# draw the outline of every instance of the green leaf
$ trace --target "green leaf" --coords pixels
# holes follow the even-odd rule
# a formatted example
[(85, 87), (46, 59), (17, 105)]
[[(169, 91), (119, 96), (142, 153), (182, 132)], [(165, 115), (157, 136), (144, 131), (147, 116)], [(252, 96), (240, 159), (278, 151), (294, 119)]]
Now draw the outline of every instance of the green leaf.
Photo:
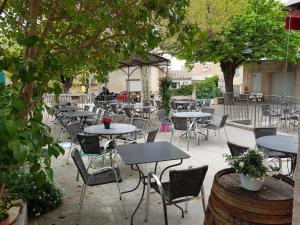
[(13, 139), (9, 141), (8, 144), (9, 150), (10, 148), (13, 152), (14, 158), (20, 163), (24, 162), (26, 159), (27, 154), (28, 150), (28, 147), (25, 145), (21, 143), (19, 139)]
[(12, 136), (16, 135), (18, 133), (18, 129), (19, 125), (16, 121), (10, 120), (9, 120), (5, 122), (6, 130), (7, 128), (8, 133)]
[(41, 170), (36, 174), (35, 179), (37, 185), (40, 186), (46, 182), (47, 181), (47, 177), (45, 171)]

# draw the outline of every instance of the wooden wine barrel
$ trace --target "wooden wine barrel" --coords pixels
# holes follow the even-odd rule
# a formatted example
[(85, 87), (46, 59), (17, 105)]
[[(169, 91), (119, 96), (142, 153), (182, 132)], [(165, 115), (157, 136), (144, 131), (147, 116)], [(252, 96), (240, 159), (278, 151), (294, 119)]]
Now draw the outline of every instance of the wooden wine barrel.
[(293, 193), (294, 190), (292, 181), (288, 178), (283, 180), (273, 177), (266, 177), (261, 190), (257, 192), (248, 191), (240, 186), (240, 175), (232, 169), (226, 169), (218, 172), (215, 176), (205, 215), (204, 225), (276, 225), (287, 225), (292, 223)]

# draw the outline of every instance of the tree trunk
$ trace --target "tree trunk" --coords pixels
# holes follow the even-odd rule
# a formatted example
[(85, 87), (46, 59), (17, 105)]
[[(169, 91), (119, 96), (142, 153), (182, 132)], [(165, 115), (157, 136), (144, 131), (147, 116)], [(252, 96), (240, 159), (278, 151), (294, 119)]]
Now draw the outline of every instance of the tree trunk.
[(233, 92), (233, 80), (235, 73), (236, 69), (238, 66), (235, 62), (227, 61), (221, 61), (220, 65), (223, 73), (225, 84), (225, 92)]
[(150, 101), (150, 96), (149, 83), (149, 79), (151, 72), (151, 67), (149, 66), (143, 66), (141, 69), (141, 89), (142, 91), (141, 96), (142, 96), (141, 100), (143, 104), (151, 102)]
[(233, 80), (238, 63), (237, 65), (235, 62), (229, 61), (221, 61), (220, 65), (223, 73), (225, 84), (224, 105), (225, 104), (234, 104), (234, 99)]
[(65, 78), (64, 76), (61, 76), (61, 81), (63, 85), (63, 93), (69, 93), (69, 89), (72, 87), (73, 81), (73, 77), (69, 77)]

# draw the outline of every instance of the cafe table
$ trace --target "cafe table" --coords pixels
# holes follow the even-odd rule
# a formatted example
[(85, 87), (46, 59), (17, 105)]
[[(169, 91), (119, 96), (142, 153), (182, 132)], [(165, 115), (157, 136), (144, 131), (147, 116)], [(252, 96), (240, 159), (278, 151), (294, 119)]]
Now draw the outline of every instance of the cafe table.
[(144, 174), (140, 167), (141, 164), (156, 163), (166, 161), (180, 160), (180, 162), (170, 166), (166, 167), (162, 172), (160, 176), (160, 180), (166, 170), (172, 167), (176, 166), (181, 165), (184, 159), (190, 158), (190, 155), (189, 155), (168, 142), (154, 142), (150, 143), (134, 144), (126, 145), (122, 145), (116, 146), (116, 150), (122, 159), (125, 165), (136, 166), (138, 171), (139, 179), (137, 186), (131, 190), (123, 192), (121, 193), (123, 194), (134, 191), (142, 184), (143, 186), (142, 194), (137, 206), (134, 211), (131, 217), (131, 225), (133, 224), (134, 215), (135, 215), (143, 200), (145, 192), (145, 188), (147, 184), (146, 181), (147, 175)]
[(132, 133), (136, 132), (137, 128), (136, 126), (130, 124), (122, 123), (111, 123), (109, 129), (105, 129), (104, 124), (101, 124), (89, 126), (84, 128), (84, 132), (89, 134), (93, 134), (101, 136), (108, 136), (111, 138), (109, 139), (116, 138), (123, 135)]
[(298, 138), (297, 136), (285, 135), (271, 135), (269, 136), (265, 136), (261, 137), (256, 140), (256, 145), (263, 148), (283, 153), (287, 155), (287, 156), (291, 158), (291, 173), (293, 174), (295, 169), (298, 151)]

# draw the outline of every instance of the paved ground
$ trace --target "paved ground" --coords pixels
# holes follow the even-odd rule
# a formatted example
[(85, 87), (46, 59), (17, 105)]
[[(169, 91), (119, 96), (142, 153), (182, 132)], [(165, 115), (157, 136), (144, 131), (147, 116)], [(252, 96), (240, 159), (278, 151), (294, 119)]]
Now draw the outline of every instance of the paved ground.
[[(78, 224), (83, 225), (121, 225), (130, 224), (130, 219), (126, 219), (122, 210), (121, 203), (118, 197), (116, 184), (111, 184), (95, 187), (88, 187), (86, 196), (84, 200), (84, 205), (80, 217), (78, 213), (79, 207), (79, 199), (82, 181), (76, 181), (76, 169), (73, 162), (66, 166), (67, 149), (65, 155), (53, 160), (53, 165), (56, 184), (61, 187), (64, 193), (64, 203), (56, 210), (31, 221), (29, 225), (74, 225)], [(182, 164), (179, 168), (187, 168), (191, 166), (195, 167), (207, 164), (209, 167), (205, 180), (204, 185), (206, 193), (205, 196), (207, 202), (214, 176), (216, 172), (227, 167), (223, 154), (229, 153), (226, 143), (226, 138), (224, 133), (221, 129), (221, 136), (215, 136), (212, 131), (208, 141), (202, 140), (199, 146), (197, 144), (195, 138), (191, 139), (190, 149), (188, 153), (191, 157)], [(189, 211), (182, 220), (180, 212), (176, 207), (172, 206), (168, 207), (169, 224), (176, 225), (188, 225), (203, 224), (204, 215), (202, 205), (200, 200), (196, 200), (189, 203)], [(134, 224), (139, 225), (143, 224), (156, 225), (164, 224), (163, 219), (162, 206), (158, 195), (153, 193), (151, 197), (150, 214), (148, 222), (144, 222), (145, 204), (144, 200), (134, 219)], [(238, 144), (249, 146), (254, 146), (255, 143), (253, 133), (250, 131), (232, 127), (226, 127), (229, 138), (229, 140)], [(121, 190), (126, 190), (136, 185), (138, 176), (136, 172), (131, 171), (129, 167), (122, 164), (122, 160), (118, 159), (122, 174), (123, 181), (121, 184)], [(141, 195), (142, 189), (140, 187), (137, 191), (123, 195), (128, 217), (129, 218), (136, 206)], [(174, 143), (179, 148), (186, 151), (187, 138), (179, 138), (177, 133)], [(60, 131), (60, 126), (52, 123), (52, 118), (49, 118), (45, 121), (52, 127), (53, 135), (57, 137)], [(158, 133), (157, 141), (170, 140), (170, 133)], [(171, 162), (159, 163), (159, 172)], [(66, 135), (63, 139), (68, 140)], [(149, 165), (150, 168), (154, 165)]]

